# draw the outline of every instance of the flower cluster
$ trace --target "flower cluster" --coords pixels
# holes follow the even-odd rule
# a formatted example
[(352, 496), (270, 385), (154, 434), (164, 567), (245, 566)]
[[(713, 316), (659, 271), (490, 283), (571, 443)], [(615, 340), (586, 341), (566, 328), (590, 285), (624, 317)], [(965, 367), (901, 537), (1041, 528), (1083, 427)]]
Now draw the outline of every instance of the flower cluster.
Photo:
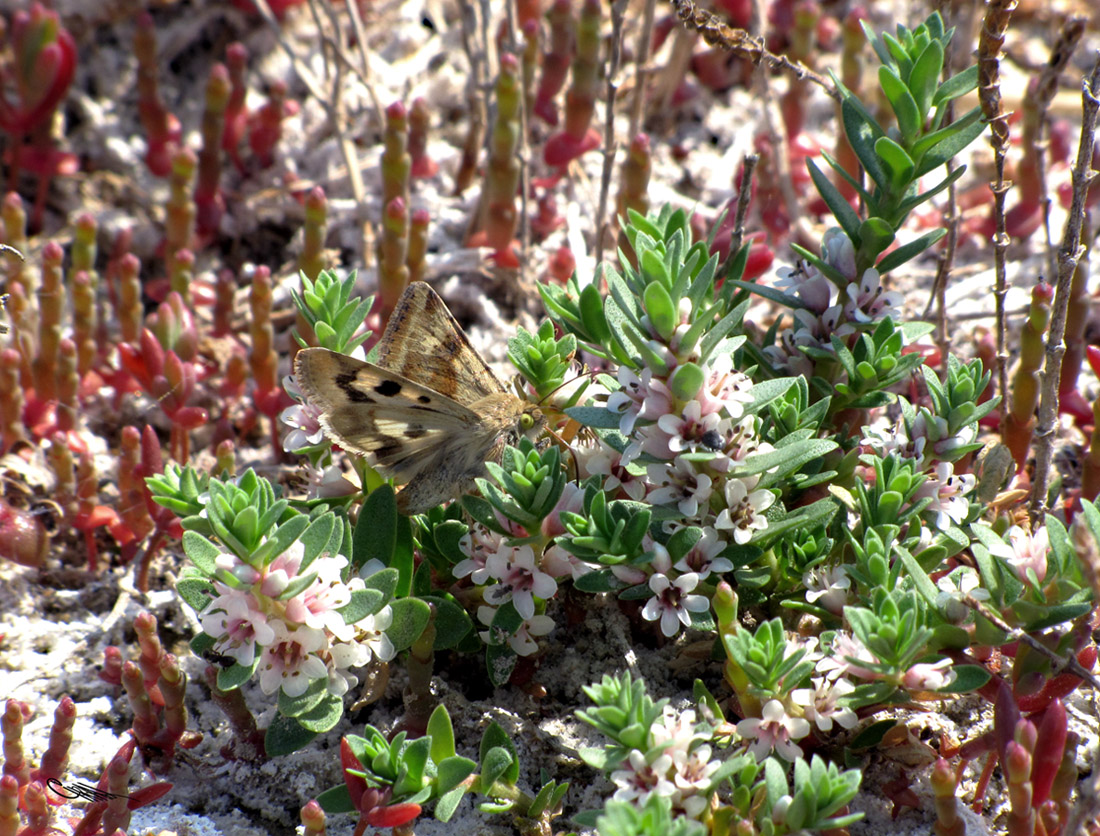
[(776, 288), (784, 293), (792, 310), (793, 323), (780, 332), (778, 345), (765, 347), (764, 353), (777, 369), (810, 376), (814, 373), (814, 364), (805, 349), (831, 350), (831, 337), (844, 338), (887, 318), (900, 322), (901, 293), (883, 288), (878, 270), (868, 267), (857, 278), (855, 250), (851, 241), (841, 228), (834, 227), (826, 231), (821, 245), (821, 259), (829, 272), (805, 260), (794, 267), (782, 267), (777, 270)]
[(351, 603), (353, 591), (366, 589), (360, 577), (343, 580), (349, 562), (341, 555), (321, 555), (310, 566), (313, 582), (289, 598), (283, 597), (294, 580), (300, 577), (305, 545), (297, 541), (269, 564), (259, 569), (225, 551), (215, 559), (216, 572), (214, 586), (218, 594), (202, 613), (201, 622), (205, 633), (216, 640), (212, 649), (246, 667), (257, 665), (262, 690), (269, 695), (281, 690), (289, 697), (300, 697), (315, 680), (326, 679), (329, 693), (340, 697), (359, 681), (350, 669), (365, 667), (373, 658), (388, 662), (396, 652), (385, 632), (393, 620), (389, 606), (349, 624), (340, 611)]

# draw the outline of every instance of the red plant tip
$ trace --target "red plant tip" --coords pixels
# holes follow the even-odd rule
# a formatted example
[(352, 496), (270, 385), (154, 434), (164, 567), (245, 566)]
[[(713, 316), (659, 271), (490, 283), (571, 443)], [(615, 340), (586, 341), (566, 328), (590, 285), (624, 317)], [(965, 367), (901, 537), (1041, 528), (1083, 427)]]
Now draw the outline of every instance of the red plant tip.
[(407, 209), (403, 197), (396, 197), (388, 203), (385, 209), (386, 219), (395, 220), (400, 220), (404, 221), (407, 217)]
[(96, 221), (89, 213), (82, 213), (76, 220), (75, 225), (79, 231), (86, 232), (94, 232), (96, 229)]
[(1032, 289), (1032, 300), (1036, 303), (1048, 305), (1052, 303), (1054, 296), (1054, 287), (1041, 279), (1038, 284)]
[(49, 240), (44, 246), (42, 252), (42, 257), (44, 261), (59, 264), (63, 260), (64, 252), (60, 244), (53, 240)]
[(305, 200), (305, 207), (307, 210), (326, 210), (326, 198), (324, 190), (321, 186), (314, 186), (307, 194)]
[(234, 42), (226, 48), (226, 61), (228, 65), (234, 69), (243, 68), (247, 62), (249, 55), (247, 48), (242, 42)]
[(31, 512), (17, 508), (0, 499), (0, 558), (5, 558), (23, 566), (38, 568), (44, 564), (48, 552), (49, 537), (41, 521)]
[(385, 114), (388, 123), (404, 122), (407, 118), (407, 111), (403, 102), (399, 101), (395, 101), (386, 108)]
[(300, 816), (302, 823), (306, 826), (307, 832), (320, 832), (324, 827), (326, 820), (325, 814), (319, 803), (315, 799), (308, 802), (300, 811)]
[(411, 218), (412, 225), (417, 226), (426, 226), (430, 223), (431, 217), (431, 213), (426, 209), (421, 208), (413, 211)]
[(649, 155), (651, 152), (651, 140), (647, 133), (641, 132), (634, 137), (630, 144), (630, 155)]
[(547, 165), (554, 166), (563, 166), (584, 154), (599, 147), (602, 141), (599, 132), (594, 128), (590, 128), (582, 137), (576, 137), (564, 132), (559, 132), (548, 139), (544, 149), (544, 159)]
[(24, 210), (24, 206), (22, 198), (17, 192), (9, 192), (4, 197), (3, 204), (3, 208), (7, 210), (13, 210), (21, 212)]
[(518, 72), (519, 64), (515, 55), (509, 52), (503, 52), (499, 58), (499, 66), (502, 73), (514, 74)]

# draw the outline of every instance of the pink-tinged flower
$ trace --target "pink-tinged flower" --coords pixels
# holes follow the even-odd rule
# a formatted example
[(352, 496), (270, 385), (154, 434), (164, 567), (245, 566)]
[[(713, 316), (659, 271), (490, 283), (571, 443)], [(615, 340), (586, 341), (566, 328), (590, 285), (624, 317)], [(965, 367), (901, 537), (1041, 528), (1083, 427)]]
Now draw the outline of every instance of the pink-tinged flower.
[(805, 572), (803, 576), (803, 583), (806, 589), (806, 600), (810, 603), (816, 603), (832, 614), (841, 615), (846, 604), (851, 582), (845, 566), (823, 567), (818, 566)]
[(346, 585), (341, 579), (343, 569), (349, 564), (345, 556), (319, 556), (308, 569), (318, 574), (316, 580), (306, 590), (286, 601), (286, 616), (289, 621), (302, 623), (309, 627), (323, 630), (340, 641), (350, 641), (354, 634), (354, 627), (346, 622), (338, 610), (351, 603), (352, 590), (364, 588), (363, 580), (356, 578)]
[(812, 681), (813, 689), (796, 689), (791, 692), (791, 698), (794, 703), (803, 707), (803, 713), (807, 720), (813, 723), (823, 732), (831, 732), (834, 721), (843, 728), (850, 729), (858, 722), (858, 717), (851, 708), (838, 706), (838, 700), (855, 690), (850, 680), (841, 679), (831, 682), (823, 677), (814, 677)]
[(296, 541), (287, 548), (283, 553), (279, 555), (263, 570), (259, 585), (259, 592), (271, 598), (278, 598), (291, 582), (297, 578), (300, 565), (304, 557), (304, 544), (300, 541)]
[(256, 645), (267, 646), (275, 640), (275, 633), (268, 621), (269, 615), (261, 610), (250, 590), (234, 589), (215, 581), (215, 588), (222, 593), (210, 603), (199, 618), (205, 633), (219, 640), (215, 645), (215, 651), (234, 658), (243, 666), (251, 666), (255, 658)]
[(676, 787), (669, 779), (668, 774), (672, 766), (672, 757), (665, 753), (651, 753), (652, 762), (640, 751), (635, 749), (630, 752), (621, 769), (612, 772), (610, 778), (618, 788), (613, 796), (614, 800), (634, 803), (639, 806), (644, 804), (652, 793), (665, 797), (672, 797), (676, 792)]
[(703, 416), (700, 402), (692, 399), (684, 407), (680, 415), (668, 414), (661, 416), (657, 422), (658, 428), (668, 436), (667, 446), (673, 454), (685, 451), (694, 451), (701, 445), (710, 449), (716, 449), (721, 436), (717, 433), (721, 418), (717, 412)]
[(838, 631), (832, 642), (829, 655), (822, 658), (815, 669), (829, 680), (834, 680), (843, 675), (848, 675), (867, 680), (878, 679), (879, 675), (861, 664), (874, 664), (877, 660), (860, 641), (850, 634)]
[(744, 405), (752, 401), (752, 380), (745, 375), (732, 369), (732, 356), (728, 353), (723, 353), (715, 357), (707, 370), (707, 378), (703, 388), (696, 396), (703, 416), (725, 410), (726, 417), (737, 421), (744, 413)]
[(499, 579), (499, 583), (486, 588), (484, 595), (485, 602), (496, 607), (511, 600), (518, 614), (525, 620), (534, 617), (535, 607), (534, 596), (547, 601), (556, 594), (557, 585), (554, 579), (535, 565), (534, 552), (530, 545), (515, 547), (504, 547), (486, 559), (486, 567), (492, 577)]
[(340, 467), (336, 465), (330, 465), (323, 468), (314, 467), (306, 463), (306, 475), (308, 480), (307, 497), (311, 499), (324, 498), (334, 498), (348, 496), (358, 493), (360, 489), (356, 484), (347, 479)]
[(725, 506), (720, 512), (713, 526), (719, 531), (732, 530), (735, 543), (742, 544), (749, 542), (755, 531), (767, 529), (767, 520), (763, 514), (775, 502), (775, 495), (765, 488), (749, 492), (743, 479), (733, 478), (726, 481), (724, 488)]
[(633, 370), (626, 366), (620, 366), (617, 373), (617, 378), (621, 387), (619, 391), (611, 393), (608, 397), (607, 406), (609, 411), (620, 414), (620, 432), (624, 435), (630, 436), (645, 396), (642, 379)]
[(934, 475), (930, 475), (918, 488), (913, 499), (918, 500), (931, 496), (932, 501), (925, 510), (935, 515), (934, 524), (939, 530), (946, 530), (952, 523), (961, 524), (966, 518), (970, 510), (969, 502), (965, 498), (965, 494), (972, 490), (976, 483), (976, 477), (970, 474), (954, 475), (951, 463), (939, 462)]
[(899, 420), (896, 424), (890, 425), (877, 422), (873, 425), (864, 428), (865, 434), (860, 442), (863, 447), (882, 458), (886, 458), (891, 455), (896, 455), (901, 458), (916, 459), (918, 462), (922, 461), (926, 438), (921, 436), (911, 441), (903, 422)]
[(822, 241), (821, 252), (823, 261), (849, 279), (854, 278), (856, 269), (855, 250), (851, 240), (839, 227), (832, 227), (825, 231)]
[(457, 580), (470, 575), (472, 583), (479, 586), (484, 584), (490, 579), (490, 571), (486, 566), (487, 558), (502, 548), (509, 548), (503, 545), (503, 537), (479, 524), (475, 524), (473, 528), (459, 540), (459, 549), (469, 557), (453, 566), (451, 572)]
[(737, 725), (737, 733), (747, 740), (753, 740), (748, 749), (758, 761), (762, 761), (773, 752), (790, 762), (802, 756), (802, 749), (792, 741), (806, 736), (810, 731), (810, 724), (805, 718), (789, 716), (782, 703), (776, 699), (771, 699), (763, 706), (761, 718), (751, 718), (740, 721)]
[(781, 267), (777, 269), (774, 286), (788, 296), (801, 301), (812, 315), (817, 316), (833, 305), (838, 292), (836, 286), (815, 268), (805, 261), (794, 267)]
[(259, 662), (260, 686), (266, 695), (274, 694), (280, 689), (289, 697), (301, 696), (308, 688), (310, 683), (318, 679), (328, 679), (327, 665), (315, 654), (324, 648), (326, 642), (322, 631), (303, 626), (290, 630), (283, 621), (273, 621), (271, 625), (275, 633), (274, 641), (264, 649)]
[(1045, 526), (1030, 534), (1019, 526), (1012, 526), (1006, 533), (1009, 543), (992, 547), (990, 551), (1007, 562), (1020, 580), (1026, 583), (1033, 583), (1030, 572), (1034, 572), (1035, 581), (1041, 584), (1045, 578), (1047, 570), (1047, 558), (1049, 551), (1049, 536)]
[(283, 449), (288, 452), (292, 452), (321, 444), (324, 438), (324, 433), (319, 421), (320, 409), (308, 403), (301, 403), (290, 406), (279, 415), (283, 423), (292, 429), (283, 439)]
[(563, 491), (556, 505), (544, 519), (541, 525), (541, 532), (545, 538), (551, 539), (566, 533), (565, 526), (561, 523), (560, 516), (561, 512), (583, 513), (584, 501), (584, 491), (578, 483), (570, 481), (565, 484)]
[(650, 482), (656, 487), (646, 496), (650, 503), (656, 505), (676, 503), (679, 512), (689, 519), (699, 514), (699, 508), (707, 506), (712, 490), (712, 481), (710, 477), (697, 471), (693, 463), (678, 457), (673, 463), (656, 463), (648, 465), (647, 474)]
[(647, 601), (642, 611), (643, 618), (649, 621), (660, 621), (661, 632), (667, 637), (672, 637), (678, 632), (681, 624), (686, 627), (691, 627), (691, 612), (705, 612), (709, 607), (709, 601), (705, 596), (688, 594), (698, 586), (698, 576), (693, 573), (687, 573), (672, 581), (664, 574), (656, 574), (650, 577), (649, 586), (655, 595)]
[(714, 528), (708, 526), (703, 528), (703, 535), (681, 559), (672, 567), (682, 573), (694, 573), (702, 580), (706, 579), (712, 572), (719, 574), (732, 571), (734, 567), (729, 559), (719, 556), (729, 545), (720, 539), (717, 532)]
[(953, 663), (950, 658), (944, 658), (934, 663), (922, 663), (911, 666), (903, 675), (901, 685), (906, 689), (912, 691), (937, 691), (948, 686), (956, 677), (955, 671), (950, 669)]
[[(537, 638), (547, 635), (557, 626), (551, 617), (544, 615), (535, 615), (523, 621), (517, 631), (508, 638), (508, 644), (518, 656), (528, 656), (534, 654), (538, 649)], [(483, 605), (478, 608), (477, 613), (479, 621), (486, 625), (491, 625), (498, 608)], [(487, 643), (492, 639), (489, 630), (479, 632), (480, 637)]]
[(904, 300), (903, 295), (896, 291), (886, 291), (881, 285), (879, 272), (873, 268), (868, 268), (864, 272), (858, 285), (851, 282), (847, 288), (848, 301), (844, 306), (844, 312), (849, 321), (864, 323), (874, 322), (889, 317), (895, 322), (899, 322), (901, 318), (900, 306)]
[(555, 579), (569, 576), (573, 581), (593, 571), (593, 568), (559, 545), (553, 544), (544, 551), (540, 560), (540, 568)]
[(623, 455), (600, 440), (594, 447), (580, 447), (577, 451), (581, 472), (589, 476), (598, 475), (603, 477), (603, 488), (611, 498), (615, 498), (617, 491), (621, 489), (629, 499), (640, 501), (645, 495), (646, 487), (644, 479), (629, 472), (622, 460)]

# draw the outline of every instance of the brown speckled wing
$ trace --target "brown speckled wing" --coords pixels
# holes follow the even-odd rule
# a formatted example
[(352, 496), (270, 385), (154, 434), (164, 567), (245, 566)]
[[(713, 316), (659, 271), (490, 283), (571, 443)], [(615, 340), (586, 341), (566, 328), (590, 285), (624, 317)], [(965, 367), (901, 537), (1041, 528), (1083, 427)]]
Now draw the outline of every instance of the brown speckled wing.
[(466, 336), (438, 294), (427, 283), (415, 282), (409, 285), (398, 302), (379, 345), (379, 366), (423, 385), (467, 406), (486, 396), (506, 391), (504, 386), (469, 343)]
[(400, 483), (409, 481), (434, 460), (432, 452), (446, 438), (468, 438), (479, 423), (479, 417), (474, 412), (434, 391), (389, 370), (321, 348), (299, 350), (295, 362), (295, 373), (299, 386), (309, 401), (321, 410), (321, 424), (327, 435), (347, 450), (363, 455), (386, 476), (395, 476)]

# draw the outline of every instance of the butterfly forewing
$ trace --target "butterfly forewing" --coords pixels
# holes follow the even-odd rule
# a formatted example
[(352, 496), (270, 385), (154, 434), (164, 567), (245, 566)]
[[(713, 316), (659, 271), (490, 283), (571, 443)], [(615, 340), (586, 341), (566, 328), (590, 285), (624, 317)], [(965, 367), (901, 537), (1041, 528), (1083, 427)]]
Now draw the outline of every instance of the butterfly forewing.
[(425, 282), (413, 282), (405, 291), (395, 307), (384, 335), (379, 344), (379, 365), (406, 378), (413, 376), (427, 387), (467, 406), (488, 395), (505, 391), (504, 386), (469, 343), (466, 336), (438, 294)]
[(425, 466), (425, 453), (437, 446), (442, 438), (457, 434), (466, 436), (479, 420), (474, 412), (428, 388), (386, 369), (321, 348), (312, 348), (299, 351), (295, 363), (296, 378), (306, 398), (320, 408), (322, 428), (346, 449), (368, 456), (376, 466), (403, 481), (407, 481)]

